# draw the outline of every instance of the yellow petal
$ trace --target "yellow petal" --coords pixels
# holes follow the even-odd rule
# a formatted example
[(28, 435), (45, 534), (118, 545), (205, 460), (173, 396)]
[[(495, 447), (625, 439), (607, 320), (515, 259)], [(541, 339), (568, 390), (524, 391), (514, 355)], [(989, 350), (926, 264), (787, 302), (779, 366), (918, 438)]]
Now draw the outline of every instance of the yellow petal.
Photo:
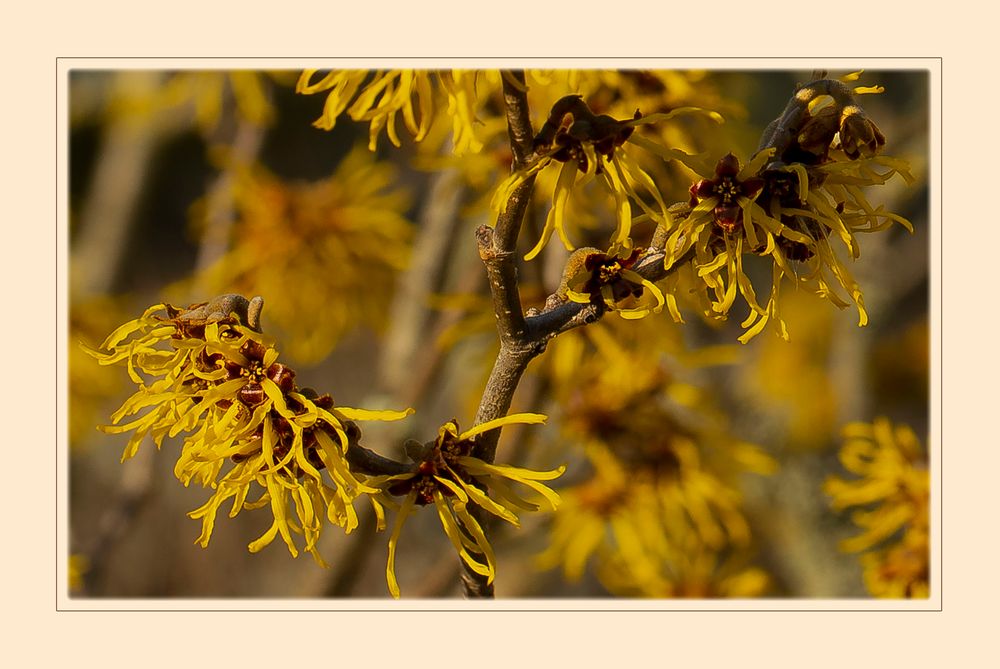
[(360, 409), (344, 407), (336, 407), (332, 410), (340, 414), (345, 418), (349, 420), (382, 421), (394, 421), (402, 419), (415, 413), (414, 408), (408, 408), (402, 411), (386, 410), (378, 410)]
[(416, 491), (411, 491), (404, 500), (397, 514), (393, 529), (388, 542), (388, 555), (386, 573), (387, 585), (392, 596), (397, 599), (401, 596), (397, 580), (394, 571), (396, 550), (403, 525), (406, 519), (412, 512), (415, 503), (416, 495)]
[(518, 413), (485, 422), (470, 429), (459, 435), (458, 440), (464, 440), (469, 439), (479, 434), (510, 424), (518, 423), (523, 424), (538, 424), (543, 423), (547, 420), (547, 416), (541, 414), (529, 413)]

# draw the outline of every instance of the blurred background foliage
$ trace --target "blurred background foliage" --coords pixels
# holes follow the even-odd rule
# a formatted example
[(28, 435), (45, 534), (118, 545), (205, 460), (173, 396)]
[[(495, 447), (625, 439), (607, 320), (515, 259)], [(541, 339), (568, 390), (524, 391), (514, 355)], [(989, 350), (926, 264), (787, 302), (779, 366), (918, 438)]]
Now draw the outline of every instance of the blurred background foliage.
[[(94, 597), (384, 597), (385, 540), (368, 516), (352, 536), (324, 533), (321, 549), (330, 571), (274, 548), (252, 556), (245, 545), (267, 527), (251, 514), (220, 522), (207, 550), (194, 545), (200, 524), (185, 517), (207, 497), (205, 491), (176, 485), (172, 458), (147, 445), (133, 461), (118, 463), (125, 435), (106, 436), (96, 430), (129, 393), (123, 372), (99, 367), (76, 343), (97, 346), (112, 329), (161, 300), (184, 306), (228, 291), (265, 297), (263, 324), (301, 380), (348, 406), (416, 408), (407, 421), (369, 427), (366, 446), (400, 459), (403, 439), (429, 440), (447, 419), (469, 426), (497, 346), (487, 285), (474, 240), (475, 227), (490, 220), (489, 197), (511, 166), (497, 72), (441, 74), (442, 89), (432, 89), (437, 112), (420, 142), (401, 132), (398, 146), (344, 115), (330, 131), (313, 126), (323, 112), (324, 94), (297, 95), (298, 72), (120, 71), (75, 70), (70, 75), (70, 454), (70, 542), (73, 594)], [(782, 307), (792, 341), (767, 334), (739, 346), (739, 322), (703, 323), (693, 311), (680, 326), (663, 315), (628, 323), (609, 313), (601, 323), (562, 335), (528, 368), (511, 410), (548, 413), (546, 426), (509, 426), (501, 438), (499, 461), (539, 468), (569, 465), (557, 486), (565, 501), (560, 513), (529, 519), (521, 530), (496, 529), (500, 597), (852, 597), (886, 593), (870, 585), (871, 567), (838, 543), (858, 533), (850, 515), (833, 509), (823, 482), (847, 475), (838, 457), (841, 426), (883, 416), (927, 435), (929, 392), (928, 75), (919, 71), (867, 72), (864, 78), (887, 89), (862, 101), (888, 139), (885, 153), (909, 161), (916, 185), (894, 180), (872, 196), (914, 223), (913, 236), (900, 228), (862, 238), (862, 255), (852, 268), (864, 292), (872, 323), (859, 330), (856, 314), (807, 294), (787, 290)], [(758, 71), (642, 72), (528, 72), (529, 100), (536, 131), (556, 98), (579, 92), (596, 112), (623, 118), (691, 105), (719, 111), (726, 125), (691, 116), (656, 129), (665, 144), (694, 153), (752, 155), (762, 131), (810, 72)], [(458, 561), (431, 513), (408, 521), (396, 570), (404, 595), (434, 597), (458, 594)], [(607, 194), (595, 189), (571, 200), (569, 237), (578, 245), (603, 245), (615, 214)], [(524, 306), (538, 306), (555, 290), (568, 253), (556, 242), (520, 269)], [(668, 202), (685, 201), (694, 175), (684, 168), (646, 155), (642, 160)], [(549, 170), (540, 176), (521, 241), (527, 252), (541, 233), (556, 176)], [(475, 136), (463, 135), (443, 97), (446, 84), (474, 96)]]

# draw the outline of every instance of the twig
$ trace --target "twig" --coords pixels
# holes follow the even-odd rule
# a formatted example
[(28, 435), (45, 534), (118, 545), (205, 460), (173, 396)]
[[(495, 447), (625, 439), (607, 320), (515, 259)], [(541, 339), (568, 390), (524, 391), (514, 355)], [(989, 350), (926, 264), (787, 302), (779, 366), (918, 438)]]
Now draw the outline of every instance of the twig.
[(348, 463), (353, 470), (369, 475), (394, 475), (412, 472), (415, 465), (403, 463), (384, 457), (373, 451), (352, 442), (347, 449), (346, 456)]

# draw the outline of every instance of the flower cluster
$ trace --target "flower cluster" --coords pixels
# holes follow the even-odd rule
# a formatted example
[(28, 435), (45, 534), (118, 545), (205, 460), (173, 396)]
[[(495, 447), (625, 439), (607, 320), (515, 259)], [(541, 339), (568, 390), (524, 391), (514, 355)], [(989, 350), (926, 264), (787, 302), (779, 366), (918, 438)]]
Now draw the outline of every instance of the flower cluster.
[[(227, 295), (183, 309), (160, 303), (114, 331), (92, 355), (103, 365), (124, 364), (138, 389), (112, 416), (112, 424), (101, 429), (109, 434), (132, 433), (121, 460), (131, 458), (148, 435), (159, 449), (164, 438), (185, 435), (174, 473), (186, 485), (195, 480), (214, 491), (208, 502), (188, 515), (203, 520), (198, 544), (208, 546), (219, 506), (231, 499), (230, 518), (247, 509), (269, 507), (274, 518), (271, 527), (248, 547), (258, 552), (280, 534), (293, 557), (300, 551), (292, 534), (304, 536), (304, 549), (323, 565), (316, 546), (325, 520), (350, 532), (359, 522), (352, 503), (363, 493), (376, 492), (349, 469), (345, 455), (361, 434), (353, 420), (398, 420), (412, 411), (372, 411), (334, 406), (333, 399), (297, 385), (294, 371), (278, 361), (278, 353), (271, 339), (257, 331), (262, 303), (259, 297), (249, 301), (238, 295)], [(255, 485), (263, 492), (257, 499), (247, 499)], [(138, 418), (126, 419), (145, 410)]]
[(929, 480), (926, 456), (916, 435), (907, 425), (893, 425), (887, 418), (878, 418), (872, 423), (852, 423), (842, 430), (845, 440), (840, 452), (840, 461), (844, 468), (859, 478), (849, 480), (831, 476), (825, 483), (824, 490), (830, 497), (833, 509), (838, 511), (859, 506), (851, 515), (851, 521), (864, 532), (841, 543), (841, 550), (863, 554), (861, 559), (866, 587), (874, 596), (892, 598), (924, 598), (929, 596)]
[[(861, 289), (831, 243), (837, 238), (851, 258), (857, 258), (861, 250), (855, 233), (881, 231), (896, 222), (912, 232), (912, 225), (904, 218), (868, 201), (862, 187), (884, 184), (896, 174), (911, 182), (905, 162), (875, 155), (885, 142), (881, 132), (854, 102), (855, 93), (878, 91), (861, 88), (849, 89), (841, 82), (822, 80), (801, 88), (787, 111), (775, 124), (787, 123), (782, 137), (775, 137), (743, 167), (733, 153), (720, 158), (711, 173), (696, 161), (680, 158), (703, 177), (691, 186), (689, 206), (677, 216), (679, 220), (666, 237), (666, 268), (687, 264), (693, 277), (691, 290), (702, 295), (706, 317), (725, 318), (740, 295), (749, 309), (740, 341), (746, 343), (770, 323), (784, 340), (789, 336), (778, 311), (780, 290), (784, 279), (843, 308), (852, 303), (858, 308), (860, 326), (868, 323)], [(745, 268), (745, 258), (767, 258), (771, 263), (772, 285), (767, 303), (761, 306)]]
[[(518, 511), (534, 511), (544, 507), (554, 511), (560, 501), (559, 496), (540, 481), (551, 480), (561, 475), (565, 468), (542, 472), (505, 465), (492, 464), (471, 455), (478, 435), (512, 423), (542, 423), (546, 417), (539, 414), (513, 414), (493, 421), (489, 421), (460, 433), (456, 421), (450, 421), (441, 427), (436, 440), (425, 445), (411, 444), (410, 454), (417, 466), (412, 473), (372, 478), (368, 484), (381, 487), (386, 496), (403, 497), (390, 538), (386, 574), (391, 594), (398, 599), (400, 592), (395, 573), (395, 555), (403, 524), (416, 506), (434, 505), (446, 534), (460, 556), (472, 571), (486, 577), (488, 583), (492, 583), (496, 567), (494, 552), (483, 530), (479, 514), (487, 513), (519, 526)], [(539, 495), (534, 501), (526, 498), (511, 486), (516, 483), (532, 490)]]

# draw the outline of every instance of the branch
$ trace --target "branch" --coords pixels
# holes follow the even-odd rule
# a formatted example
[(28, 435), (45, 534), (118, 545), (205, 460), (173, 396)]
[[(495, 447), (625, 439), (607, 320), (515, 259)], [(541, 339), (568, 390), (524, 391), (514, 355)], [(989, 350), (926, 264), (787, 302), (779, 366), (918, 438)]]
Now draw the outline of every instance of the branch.
[[(494, 228), (483, 226), (476, 230), (480, 256), (486, 267), (501, 344), (501, 348), (482, 396), (475, 420), (476, 425), (507, 415), (515, 387), (532, 356), (519, 294), (515, 252), (517, 240), (528, 204), (533, 193), (535, 180), (532, 175), (513, 191), (504, 210), (498, 217)], [(508, 124), (508, 134), (514, 159), (512, 169), (516, 170), (525, 166), (531, 154), (533, 138), (523, 71), (502, 72), (503, 94)], [(474, 455), (488, 462), (493, 462), (500, 430), (494, 430), (479, 436)]]
[(223, 257), (229, 248), (231, 232), (235, 221), (234, 185), (236, 178), (235, 169), (253, 164), (262, 149), (265, 132), (261, 125), (237, 117), (235, 134), (229, 146), (229, 153), (226, 166), (216, 178), (209, 188), (206, 199), (205, 230), (200, 241), (194, 272), (200, 279), (199, 289), (206, 288), (204, 278), (206, 270)]
[(113, 498), (101, 516), (96, 529), (79, 551), (89, 559), (90, 567), (85, 578), (84, 588), (88, 595), (105, 595), (107, 590), (108, 564), (121, 541), (135, 526), (134, 521), (150, 499), (152, 494), (154, 459), (152, 449), (147, 448), (140, 450), (121, 474), (118, 488)]
[[(533, 175), (517, 187), (510, 196), (505, 208), (498, 216), (494, 228), (482, 227), (477, 231), (480, 255), (486, 267), (491, 289), (501, 342), (505, 346), (514, 346), (524, 335), (524, 319), (519, 293), (515, 253), (517, 241), (525, 214), (533, 192), (535, 180)], [(508, 133), (513, 157), (512, 170), (522, 169), (533, 152), (531, 147), (532, 133), (523, 71), (503, 73), (503, 93), (508, 124)]]
[[(548, 341), (563, 332), (598, 320), (606, 311), (603, 306), (567, 302), (553, 295), (546, 301), (547, 309), (526, 319), (522, 313), (515, 260), (516, 242), (534, 186), (533, 175), (514, 190), (493, 228), (482, 226), (476, 231), (479, 252), (487, 271), (501, 347), (483, 392), (475, 419), (476, 425), (505, 416), (510, 408), (514, 393), (530, 361), (545, 350)], [(504, 73), (503, 82), (510, 143), (514, 157), (514, 169), (524, 166), (533, 153), (531, 128), (522, 72)], [(650, 281), (659, 281), (690, 258), (686, 253), (668, 269), (664, 267), (664, 251), (651, 249), (635, 270)], [(493, 585), (463, 565), (462, 577), (466, 597), (493, 597)], [(473, 456), (490, 463), (494, 462), (501, 429), (495, 429), (477, 436)]]
[[(522, 223), (534, 189), (535, 179), (532, 175), (514, 190), (492, 229), (485, 225), (476, 230), (479, 253), (484, 263), (491, 291), (501, 348), (482, 395), (475, 419), (476, 425), (504, 416), (509, 410), (513, 394), (528, 363), (533, 356), (527, 346), (526, 324), (520, 300), (515, 251)], [(523, 71), (502, 72), (503, 95), (508, 125), (508, 134), (513, 156), (512, 171), (524, 167), (532, 153), (532, 131)], [(493, 585), (482, 576), (473, 572), (463, 563), (463, 583), (466, 596), (472, 598), (493, 597)], [(473, 455), (491, 464), (494, 460), (500, 430), (493, 430), (478, 437)]]
[[(498, 241), (500, 224), (498, 220), (497, 231), (485, 225), (479, 227), (476, 232), (480, 258), (484, 263), (491, 292), (501, 345), (509, 348), (516, 347), (525, 336), (525, 322), (519, 293), (518, 276), (514, 250), (505, 248)], [(523, 184), (533, 187), (533, 182)], [(526, 198), (530, 198), (530, 189)], [(521, 207), (522, 216), (525, 208)], [(518, 220), (517, 227), (521, 226)]]

